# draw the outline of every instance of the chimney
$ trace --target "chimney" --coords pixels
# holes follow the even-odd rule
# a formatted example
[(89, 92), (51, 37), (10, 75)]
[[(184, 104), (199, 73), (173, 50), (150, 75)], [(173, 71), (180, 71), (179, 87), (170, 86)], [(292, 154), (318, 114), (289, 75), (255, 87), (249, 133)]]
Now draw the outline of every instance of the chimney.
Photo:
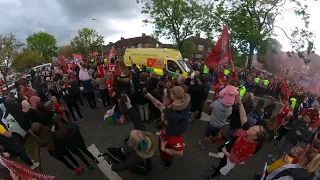
[(147, 35), (144, 33), (142, 33), (142, 37), (145, 37)]
[(199, 38), (200, 38), (200, 33), (196, 33), (196, 37)]
[(124, 40), (124, 37), (122, 37), (119, 39)]

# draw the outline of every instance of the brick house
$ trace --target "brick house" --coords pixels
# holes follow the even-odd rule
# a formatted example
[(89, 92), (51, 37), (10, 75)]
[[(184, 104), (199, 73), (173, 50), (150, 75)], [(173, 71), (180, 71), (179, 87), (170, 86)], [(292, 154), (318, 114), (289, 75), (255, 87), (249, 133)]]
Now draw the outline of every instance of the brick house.
[(205, 60), (209, 53), (211, 52), (215, 45), (214, 43), (209, 41), (206, 39), (200, 37), (200, 34), (196, 34), (196, 36), (193, 36), (187, 39), (193, 42), (193, 49), (191, 53), (190, 52), (190, 57), (191, 59), (200, 60)]
[(116, 48), (115, 49), (115, 55), (118, 56), (123, 56), (125, 52), (126, 48), (159, 48), (163, 47), (163, 44), (159, 41), (151, 36), (149, 36), (144, 33), (142, 33), (142, 36), (138, 37), (130, 38), (126, 39), (122, 37), (117, 41), (115, 43), (109, 42), (109, 44), (104, 46), (104, 53), (109, 53), (112, 47)]

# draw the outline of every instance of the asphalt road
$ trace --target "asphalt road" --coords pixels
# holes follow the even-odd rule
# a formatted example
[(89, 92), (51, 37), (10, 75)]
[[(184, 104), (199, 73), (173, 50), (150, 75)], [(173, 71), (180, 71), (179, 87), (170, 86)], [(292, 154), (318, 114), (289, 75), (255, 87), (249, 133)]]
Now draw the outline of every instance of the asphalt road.
[[(187, 131), (184, 136), (184, 140), (186, 144), (183, 157), (175, 158), (172, 167), (163, 172), (156, 169), (161, 160), (158, 153), (158, 151), (152, 159), (154, 170), (148, 177), (143, 177), (134, 175), (127, 171), (119, 173), (117, 174), (124, 180), (130, 180), (134, 179), (139, 180), (169, 180), (173, 179), (190, 180), (199, 180), (204, 179), (203, 175), (211, 174), (210, 173), (209, 165), (218, 165), (219, 160), (208, 156), (208, 152), (216, 152), (216, 148), (221, 144), (214, 144), (205, 150), (200, 148), (198, 141), (204, 137), (204, 132), (207, 122), (202, 120), (189, 125)], [(98, 102), (99, 107), (97, 110), (91, 110), (87, 104), (81, 109), (86, 118), (81, 122), (79, 124), (82, 134), (86, 142), (87, 147), (93, 144), (103, 153), (107, 147), (120, 147), (123, 143), (124, 138), (129, 134), (132, 127), (130, 123), (123, 125), (115, 125), (109, 124), (103, 120), (103, 116), (107, 109), (103, 107), (99, 100)], [(79, 175), (75, 175), (72, 171), (68, 169), (61, 163), (49, 156), (47, 152), (43, 148), (41, 152), (42, 169), (43, 173), (56, 176), (56, 180), (85, 180), (99, 180), (108, 179), (95, 164), (95, 169), (92, 171), (86, 168), (83, 174)], [(254, 179), (254, 173), (262, 173), (265, 157), (269, 153), (277, 153), (275, 149), (271, 144), (267, 144), (261, 151), (252, 157), (243, 165), (238, 165), (226, 176), (221, 176), (215, 179), (220, 180), (249, 180)], [(155, 134), (158, 131), (155, 127), (155, 123), (151, 122), (152, 123), (146, 124), (147, 130)], [(277, 105), (277, 109), (274, 113), (276, 114), (279, 110), (281, 106)], [(212, 99), (213, 94), (209, 94), (208, 99)], [(207, 105), (205, 105), (204, 112), (208, 111)], [(78, 160), (81, 165), (84, 166), (82, 162)], [(95, 163), (90, 161), (93, 165)]]

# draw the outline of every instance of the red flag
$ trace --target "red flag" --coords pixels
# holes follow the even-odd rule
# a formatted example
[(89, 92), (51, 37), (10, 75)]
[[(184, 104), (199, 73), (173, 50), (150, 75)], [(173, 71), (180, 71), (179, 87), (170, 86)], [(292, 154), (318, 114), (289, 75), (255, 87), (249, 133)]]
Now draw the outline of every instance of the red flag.
[(64, 56), (59, 56), (55, 59), (58, 60), (56, 62), (61, 65), (65, 65), (67, 61)]
[(232, 60), (231, 54), (230, 39), (228, 31), (228, 25), (225, 25), (222, 33), (215, 47), (210, 53), (207, 58), (206, 63), (205, 63), (207, 67), (214, 70), (217, 66), (221, 64), (230, 63)]
[(109, 57), (108, 55), (109, 61), (112, 57), (113, 59), (115, 55), (115, 51), (113, 46), (109, 53)]
[(72, 54), (73, 59), (75, 60), (79, 60), (79, 62), (84, 62), (82, 60), (82, 56), (77, 54)]

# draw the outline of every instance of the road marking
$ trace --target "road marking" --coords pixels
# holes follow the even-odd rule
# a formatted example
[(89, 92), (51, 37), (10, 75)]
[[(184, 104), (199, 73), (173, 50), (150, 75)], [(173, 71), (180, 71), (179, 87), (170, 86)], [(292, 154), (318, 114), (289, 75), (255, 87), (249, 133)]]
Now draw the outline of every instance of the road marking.
[(103, 157), (97, 157), (97, 156), (101, 153), (100, 152), (95, 145), (96, 144), (93, 144), (87, 148), (89, 152), (91, 152), (94, 156), (95, 158), (96, 156), (100, 163), (96, 165), (99, 167), (99, 168), (105, 175), (109, 180), (122, 180), (117, 173), (113, 171), (109, 168), (109, 164), (105, 161)]
[(206, 122), (210, 121), (210, 115), (206, 113), (202, 112), (201, 115), (201, 119), (199, 120), (206, 121), (208, 121)]

